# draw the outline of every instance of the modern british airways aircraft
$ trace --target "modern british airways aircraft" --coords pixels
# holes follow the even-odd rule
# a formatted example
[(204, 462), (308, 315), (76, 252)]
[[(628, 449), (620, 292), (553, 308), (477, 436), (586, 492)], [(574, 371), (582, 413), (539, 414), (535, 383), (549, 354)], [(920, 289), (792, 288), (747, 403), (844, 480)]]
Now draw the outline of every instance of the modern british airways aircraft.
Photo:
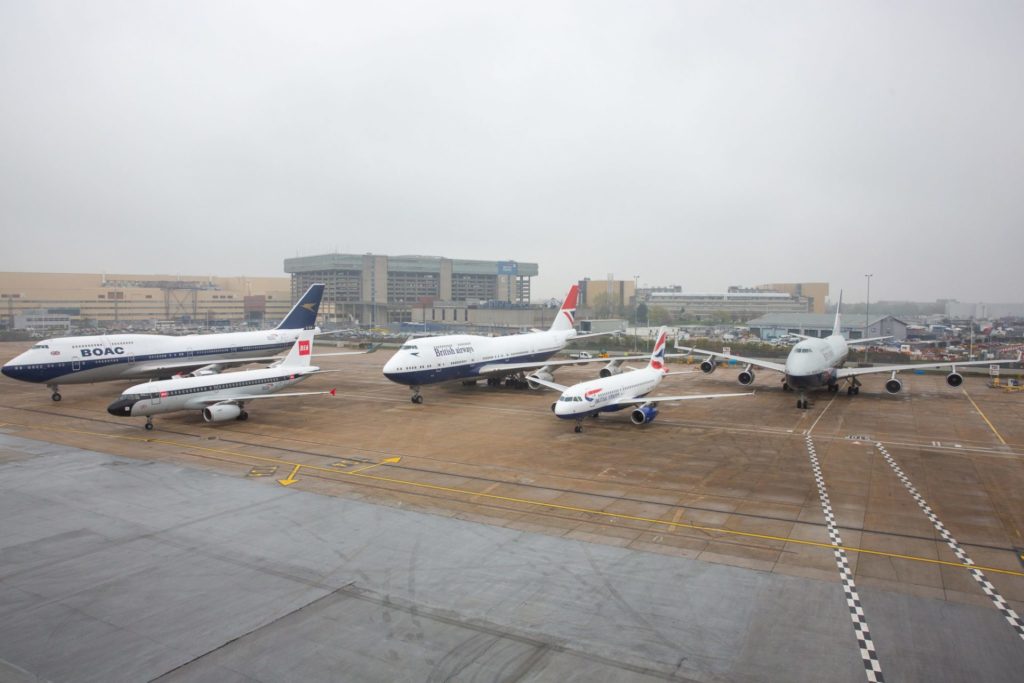
[(551, 405), (551, 410), (558, 418), (576, 420), (574, 431), (578, 433), (582, 432), (582, 422), (588, 416), (596, 416), (603, 412), (610, 412), (631, 409), (630, 420), (635, 426), (651, 423), (659, 413), (657, 403), (690, 400), (746, 396), (751, 396), (754, 392), (716, 394), (665, 396), (650, 396), (666, 376), (674, 374), (688, 374), (688, 372), (670, 372), (665, 362), (667, 339), (667, 327), (662, 327), (659, 332), (648, 364), (645, 368), (633, 370), (614, 376), (606, 376), (567, 387), (532, 375), (531, 380), (543, 386), (562, 392), (558, 400)]
[(762, 368), (783, 373), (783, 391), (799, 390), (800, 394), (797, 403), (797, 409), (807, 409), (809, 405), (806, 395), (808, 389), (826, 389), (830, 392), (838, 392), (840, 381), (847, 380), (847, 395), (859, 394), (860, 382), (858, 377), (869, 374), (891, 373), (890, 379), (885, 382), (885, 391), (894, 395), (902, 390), (902, 381), (896, 377), (899, 372), (930, 368), (950, 368), (946, 381), (950, 387), (960, 387), (964, 377), (957, 371), (957, 367), (1021, 362), (1020, 356), (1014, 360), (946, 362), (890, 365), (859, 368), (844, 368), (850, 346), (878, 341), (887, 337), (847, 340), (841, 335), (840, 312), (842, 298), (840, 294), (832, 335), (824, 338), (805, 337), (791, 349), (784, 364), (687, 347), (676, 347), (680, 350), (709, 356), (699, 364), (704, 373), (714, 372), (720, 359), (733, 360), (745, 366), (738, 376), (739, 383), (747, 387), (755, 380), (754, 367)]
[[(552, 361), (548, 359), (563, 350), (569, 341), (608, 334), (602, 333), (578, 335), (574, 327), (579, 286), (573, 284), (549, 330), (498, 337), (488, 337), (476, 335), (450, 335), (412, 339), (408, 340), (383, 367), (383, 374), (391, 381), (409, 386), (413, 390), (412, 403), (422, 403), (421, 386), (455, 380), (461, 380), (472, 383), (485, 377), (490, 385), (498, 385), (503, 377), (512, 377), (526, 385), (537, 386), (522, 376), (525, 370), (534, 370), (533, 376), (548, 380), (553, 379), (552, 372), (560, 365), (580, 365), (581, 360)], [(612, 360), (602, 371), (602, 376), (622, 372), (618, 365), (622, 358)]]
[(57, 338), (41, 341), (0, 368), (3, 374), (14, 379), (35, 383), (44, 383), (51, 389), (53, 401), (60, 401), (59, 385), (89, 383), (151, 377), (167, 377), (181, 373), (200, 375), (217, 373), (228, 367), (263, 359), (288, 349), (294, 344), (300, 331), (314, 328), (324, 288), (324, 284), (315, 284), (310, 287), (276, 328), (261, 331), (178, 336), (142, 334), (116, 334)]
[[(310, 365), (314, 330), (300, 330), (288, 354), (269, 368), (237, 371), (208, 376), (181, 377), (145, 383), (128, 388), (119, 398), (108, 406), (108, 413), (120, 417), (146, 416), (145, 429), (153, 430), (152, 415), (189, 410), (201, 410), (206, 423), (233, 420), (248, 420), (248, 414), (244, 408), (246, 402), (262, 399), (327, 394), (334, 395), (335, 391), (275, 393), (320, 372), (320, 368)], [(325, 355), (348, 355), (341, 353)]]

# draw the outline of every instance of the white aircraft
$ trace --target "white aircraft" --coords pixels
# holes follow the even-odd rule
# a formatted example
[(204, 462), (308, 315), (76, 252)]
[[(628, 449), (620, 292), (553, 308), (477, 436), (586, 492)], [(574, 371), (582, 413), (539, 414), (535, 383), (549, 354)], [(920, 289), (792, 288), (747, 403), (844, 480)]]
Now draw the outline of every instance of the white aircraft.
[[(573, 284), (550, 328), (546, 331), (535, 330), (526, 334), (495, 337), (472, 335), (450, 335), (410, 339), (384, 364), (383, 373), (390, 381), (410, 386), (413, 392), (412, 403), (423, 403), (420, 386), (454, 380), (474, 383), (481, 378), (486, 378), (489, 385), (497, 386), (505, 376), (520, 386), (530, 385), (536, 389), (537, 384), (525, 378), (524, 371), (535, 370), (532, 376), (550, 381), (556, 368), (561, 365), (580, 364), (580, 360), (550, 361), (552, 356), (565, 348), (569, 341), (608, 334), (602, 333), (579, 335), (574, 328), (578, 286)], [(611, 360), (601, 371), (602, 377), (621, 372), (619, 365), (625, 358), (620, 357)]]
[[(288, 355), (269, 368), (187, 377), (180, 377), (131, 386), (115, 401), (108, 406), (108, 413), (120, 417), (147, 417), (146, 430), (153, 430), (152, 415), (188, 410), (201, 410), (205, 422), (220, 422), (234, 419), (247, 420), (249, 415), (244, 408), (246, 402), (261, 399), (329, 394), (333, 396), (335, 391), (275, 393), (322, 371), (318, 367), (310, 365), (314, 330), (301, 330)], [(326, 354), (319, 355), (350, 355), (368, 353), (363, 351)]]
[(896, 377), (899, 372), (928, 368), (951, 368), (945, 380), (950, 387), (959, 387), (963, 381), (963, 376), (957, 372), (957, 367), (1021, 362), (1020, 356), (1014, 360), (984, 361), (942, 362), (890, 365), (860, 368), (844, 368), (850, 346), (882, 340), (888, 337), (847, 340), (841, 335), (840, 312), (842, 297), (841, 292), (832, 334), (824, 338), (799, 335), (803, 339), (792, 347), (784, 364), (688, 347), (676, 347), (680, 350), (709, 356), (699, 364), (704, 373), (714, 372), (720, 359), (733, 360), (745, 365), (738, 376), (739, 383), (747, 387), (755, 380), (754, 366), (783, 373), (783, 391), (799, 390), (798, 409), (807, 409), (809, 405), (806, 395), (806, 390), (826, 388), (830, 392), (838, 392), (840, 380), (847, 380), (847, 395), (859, 394), (860, 375), (890, 373), (891, 377), (885, 384), (885, 390), (892, 395), (902, 390), (902, 381)]
[(633, 424), (640, 425), (652, 422), (658, 414), (657, 402), (747, 396), (751, 396), (754, 392), (703, 395), (649, 396), (650, 392), (657, 388), (665, 376), (675, 374), (689, 374), (685, 372), (669, 372), (665, 363), (667, 336), (667, 327), (661, 327), (647, 367), (614, 376), (608, 376), (567, 387), (536, 376), (529, 377), (533, 382), (562, 392), (558, 400), (551, 405), (552, 412), (559, 418), (576, 420), (574, 431), (578, 433), (582, 432), (582, 422), (588, 416), (631, 408), (630, 419)]
[(5, 364), (0, 371), (10, 378), (33, 383), (44, 383), (51, 389), (53, 401), (60, 401), (59, 385), (154, 377), (166, 377), (185, 372), (196, 374), (213, 374), (229, 367), (267, 358), (290, 348), (298, 337), (299, 330), (314, 328), (324, 288), (324, 284), (315, 284), (310, 287), (276, 328), (262, 331), (179, 336), (143, 334), (118, 334), (57, 338), (44, 340)]

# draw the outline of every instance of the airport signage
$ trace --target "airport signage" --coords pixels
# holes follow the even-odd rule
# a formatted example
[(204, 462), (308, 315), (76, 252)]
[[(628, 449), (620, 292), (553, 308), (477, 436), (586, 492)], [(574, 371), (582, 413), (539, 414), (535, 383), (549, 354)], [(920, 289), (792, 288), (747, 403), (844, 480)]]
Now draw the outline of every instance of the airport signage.
[(499, 261), (497, 264), (498, 275), (518, 275), (518, 263), (514, 261)]

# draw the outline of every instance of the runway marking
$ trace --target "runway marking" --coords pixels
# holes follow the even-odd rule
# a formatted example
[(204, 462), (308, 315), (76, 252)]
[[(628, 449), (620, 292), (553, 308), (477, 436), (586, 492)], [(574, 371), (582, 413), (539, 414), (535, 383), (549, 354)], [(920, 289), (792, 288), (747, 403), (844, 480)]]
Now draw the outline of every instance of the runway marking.
[(395, 464), (401, 461), (401, 457), (392, 457), (384, 459), (379, 462), (370, 464), (354, 470), (344, 471), (342, 472), (343, 474), (354, 475), (379, 466), (385, 464)]
[(829, 536), (834, 546), (834, 556), (839, 572), (859, 648), (867, 679), (871, 683), (884, 683), (884, 678), (855, 583), (836, 523), (826, 486), (811, 436), (808, 433), (805, 443), (811, 464), (814, 477), (819, 493), (819, 498), (826, 521)]
[[(345, 475), (399, 485), (515, 503), (538, 507), (590, 514), (597, 516), (664, 525), (670, 527), (780, 542), (832, 550), (836, 548), (834, 544), (734, 530), (610, 512), (602, 510), (572, 506), (474, 491), (359, 472), (294, 462), (277, 458), (190, 444), (164, 439), (92, 432), (67, 428), (46, 427), (46, 431), (58, 431), (145, 443), (153, 443), (198, 451), (203, 451), (293, 467), (297, 465), (304, 469), (337, 475)], [(856, 553), (959, 568), (965, 568), (961, 563), (850, 546), (845, 546), (845, 550)], [(976, 566), (988, 572), (1024, 577), (1024, 572), (984, 566)], [(31, 425), (9, 423), (10, 425), (38, 431), (42, 427)], [(457, 473), (445, 476), (458, 477)], [(517, 482), (503, 482), (513, 485)]]
[(303, 465), (296, 464), (288, 476), (284, 479), (278, 480), (278, 483), (284, 486), (288, 486), (296, 482), (295, 476), (299, 470)]
[(875, 443), (876, 447), (904, 486), (953, 552), (962, 563), (969, 568), (969, 572), (1021, 639), (1024, 640), (1024, 623), (1003, 597), (980, 569), (976, 568), (973, 561), (939, 519), (885, 447), (880, 443)]
[(992, 423), (983, 412), (966, 390), (962, 389), (963, 394), (965, 395), (977, 412), (982, 418), (1003, 445), (1006, 447), (1007, 443), (996, 429)]
[(834, 402), (837, 396), (838, 396), (838, 392), (836, 392), (828, 403), (811, 426), (806, 433), (809, 436), (822, 418), (829, 409)]

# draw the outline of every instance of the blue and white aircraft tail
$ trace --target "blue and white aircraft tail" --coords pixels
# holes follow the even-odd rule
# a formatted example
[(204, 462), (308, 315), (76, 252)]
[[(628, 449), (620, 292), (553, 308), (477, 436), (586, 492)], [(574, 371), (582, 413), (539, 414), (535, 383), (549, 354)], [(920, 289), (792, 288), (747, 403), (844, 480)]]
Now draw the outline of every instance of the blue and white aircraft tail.
[(275, 329), (284, 330), (314, 329), (325, 285), (317, 283), (311, 286), (293, 307), (288, 314)]

